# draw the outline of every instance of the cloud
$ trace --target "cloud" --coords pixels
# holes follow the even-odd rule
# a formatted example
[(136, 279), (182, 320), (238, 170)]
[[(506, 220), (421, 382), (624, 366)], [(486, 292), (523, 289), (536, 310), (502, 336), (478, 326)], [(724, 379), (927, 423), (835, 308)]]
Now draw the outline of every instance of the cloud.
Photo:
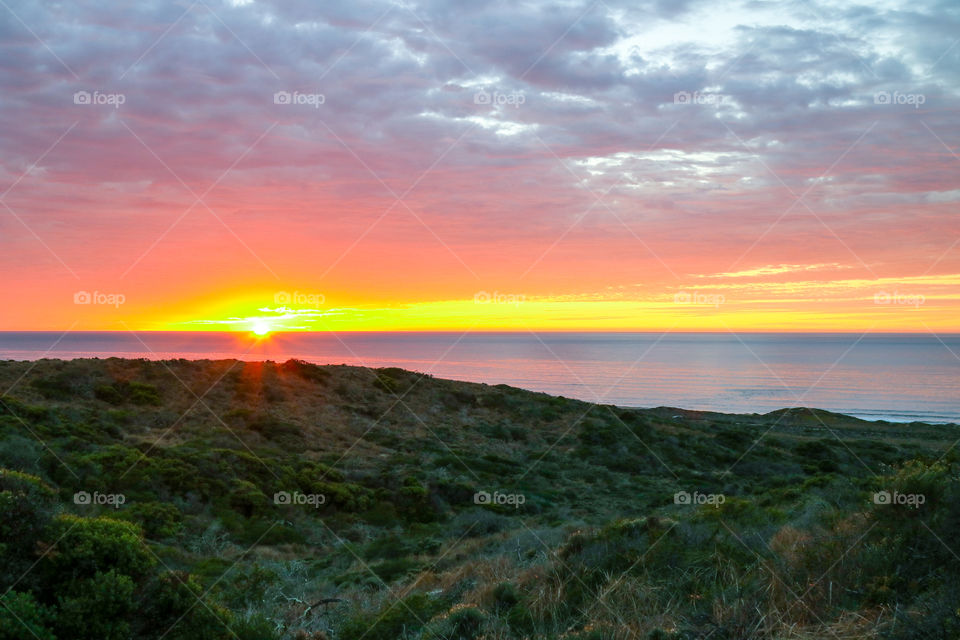
[(849, 269), (852, 265), (843, 265), (836, 263), (821, 263), (819, 264), (791, 264), (769, 265), (748, 269), (731, 272), (725, 272), (699, 276), (705, 278), (742, 278), (747, 277), (751, 278), (767, 276), (772, 276), (791, 273), (828, 270), (834, 271), (841, 269)]
[[(3, 200), (18, 214), (0, 217), (0, 258), (11, 270), (29, 264), (67, 276), (58, 263), (99, 278), (135, 274), (139, 286), (156, 290), (169, 274), (216, 289), (221, 268), (248, 277), (310, 272), (381, 297), (374, 273), (406, 293), (425, 290), (442, 299), (462, 281), (495, 275), (515, 278), (544, 296), (594, 288), (605, 275), (646, 274), (651, 288), (674, 285), (680, 272), (749, 279), (846, 263), (856, 270), (895, 268), (910, 276), (931, 268), (950, 273), (959, 261), (948, 249), (956, 234), (955, 218), (960, 70), (960, 7), (950, 2), (839, 3), (685, 2), (386, 2), (322, 3), (282, 0), (133, 3), (105, 11), (95, 3), (46, 4), (18, 0), (0, 14), (0, 110), (9, 126), (0, 129), (0, 181), (13, 187)], [(123, 104), (75, 104), (77, 91), (124, 96)], [(321, 97), (323, 102), (277, 103), (276, 92)], [(737, 261), (768, 266), (736, 270)]]

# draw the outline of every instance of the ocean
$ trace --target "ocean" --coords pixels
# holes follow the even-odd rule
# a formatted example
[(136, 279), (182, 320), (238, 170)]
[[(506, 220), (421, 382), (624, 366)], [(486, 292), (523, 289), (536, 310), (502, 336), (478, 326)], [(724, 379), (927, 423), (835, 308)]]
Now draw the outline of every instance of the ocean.
[(375, 367), (393, 366), (460, 380), (510, 385), (567, 397), (627, 406), (648, 407), (664, 406), (738, 413), (761, 413), (792, 406), (816, 407), (872, 420), (960, 423), (960, 335), (900, 334), (628, 333), (542, 332), (276, 333), (259, 340), (248, 334), (200, 332), (0, 332), (0, 359), (78, 358), (93, 357), (277, 360), (296, 358), (320, 364), (348, 364)]

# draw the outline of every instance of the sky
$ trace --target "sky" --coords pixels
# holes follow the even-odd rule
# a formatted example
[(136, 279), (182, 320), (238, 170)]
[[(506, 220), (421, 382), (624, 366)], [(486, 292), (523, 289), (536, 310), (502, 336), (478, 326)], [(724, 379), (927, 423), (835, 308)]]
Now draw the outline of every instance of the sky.
[(0, 330), (547, 330), (960, 331), (960, 4), (954, 2), (787, 2), (675, 0), (324, 2), (298, 0), (88, 1), (0, 0)]

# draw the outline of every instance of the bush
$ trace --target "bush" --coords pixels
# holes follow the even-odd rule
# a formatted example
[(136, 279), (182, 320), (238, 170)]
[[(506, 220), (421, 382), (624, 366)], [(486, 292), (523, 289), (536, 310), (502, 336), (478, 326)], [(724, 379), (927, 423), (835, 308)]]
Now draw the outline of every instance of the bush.
[(434, 640), (474, 640), (480, 637), (485, 620), (484, 614), (474, 606), (465, 606), (459, 605), (448, 613), (434, 618), (424, 629), (422, 637)]
[[(902, 586), (914, 580), (927, 581), (956, 562), (954, 554), (942, 541), (954, 540), (960, 523), (960, 480), (945, 463), (928, 464), (914, 460), (893, 474), (880, 479), (876, 486), (879, 491), (887, 492), (891, 499), (887, 503), (876, 504), (871, 500), (871, 517), (877, 525), (871, 532), (871, 538), (878, 542), (887, 561), (886, 574), (897, 575)], [(923, 496), (923, 504), (896, 501), (897, 496)], [(931, 564), (917, 562), (915, 558), (927, 558)]]
[(113, 570), (136, 579), (142, 577), (154, 566), (154, 558), (144, 545), (140, 529), (132, 523), (100, 517), (86, 518), (70, 515), (61, 515), (54, 518), (45, 539), (56, 545), (56, 553), (46, 553), (37, 569), (42, 570), (49, 585), (61, 585), (67, 588), (75, 581), (93, 578), (96, 574)]
[(56, 640), (50, 626), (54, 618), (52, 610), (37, 603), (31, 594), (12, 591), (0, 596), (0, 640)]
[(599, 420), (590, 418), (584, 421), (583, 425), (578, 433), (578, 438), (585, 446), (592, 447), (609, 447), (615, 444), (625, 436), (629, 436), (623, 432), (623, 429)]
[(493, 604), (494, 610), (499, 612), (508, 610), (521, 601), (520, 595), (516, 587), (510, 583), (500, 583), (492, 591)]
[(115, 385), (110, 384), (98, 385), (94, 390), (94, 394), (95, 398), (113, 405), (121, 405), (125, 399)]
[(132, 381), (116, 381), (111, 384), (98, 385), (94, 390), (94, 395), (97, 399), (117, 406), (126, 402), (137, 405), (160, 405), (161, 398), (156, 387), (149, 384)]
[(42, 446), (34, 439), (16, 435), (12, 435), (0, 441), (0, 466), (28, 473), (34, 474), (40, 470), (39, 462), (43, 455)]
[(230, 507), (239, 513), (245, 518), (249, 518), (266, 513), (272, 502), (254, 483), (234, 477), (231, 483), (228, 494)]
[[(232, 633), (230, 637), (234, 640), (278, 640), (280, 637), (277, 632), (274, 624), (267, 619), (259, 615), (255, 615), (247, 619), (245, 619), (233, 622), (230, 626)], [(316, 640), (321, 640), (321, 637), (317, 637)]]
[(734, 451), (745, 451), (751, 447), (757, 438), (755, 434), (745, 430), (728, 428), (717, 432), (714, 438), (718, 444)]
[(525, 635), (533, 632), (536, 626), (536, 622), (532, 613), (524, 603), (518, 603), (511, 608), (507, 613), (507, 621), (510, 627), (514, 632)]
[(415, 560), (407, 558), (394, 558), (372, 565), (370, 568), (383, 582), (388, 584), (398, 579), (413, 573), (419, 569), (420, 563)]
[[(240, 634), (232, 630), (233, 617), (225, 609), (202, 599), (204, 591), (194, 577), (184, 572), (168, 572), (156, 576), (147, 584), (140, 604), (135, 638), (147, 640), (235, 640)], [(265, 640), (275, 636), (259, 636), (260, 640)], [(252, 639), (258, 636), (245, 636)]]
[(182, 523), (182, 516), (180, 510), (172, 504), (157, 502), (138, 502), (118, 512), (116, 517), (135, 522), (140, 524), (147, 538), (158, 539), (168, 538), (174, 535), (180, 530)]
[(799, 455), (808, 460), (816, 462), (823, 461), (831, 461), (835, 458), (832, 443), (828, 440), (820, 439), (806, 441), (799, 443), (795, 448), (795, 452)]
[(434, 616), (448, 607), (443, 598), (434, 598), (422, 593), (415, 593), (395, 601), (391, 601), (385, 608), (378, 612), (360, 612), (352, 616), (341, 626), (339, 637), (343, 640), (396, 640), (405, 634), (418, 631)]
[(52, 400), (68, 400), (80, 392), (76, 381), (76, 377), (66, 372), (60, 372), (51, 376), (43, 378), (38, 378), (31, 381), (30, 385), (39, 392), (45, 399)]
[(82, 640), (122, 640), (129, 637), (130, 629), (128, 617), (135, 609), (133, 598), (135, 587), (133, 580), (127, 576), (111, 570), (105, 573), (96, 573), (93, 577), (74, 584), (65, 595), (59, 595), (59, 608), (55, 628), (58, 637)]
[(402, 536), (394, 535), (389, 535), (377, 539), (367, 545), (364, 551), (364, 556), (369, 559), (390, 559), (401, 558), (409, 555), (416, 550), (416, 546), (413, 541)]
[(475, 537), (493, 534), (507, 530), (514, 525), (513, 519), (488, 510), (484, 508), (475, 508), (462, 512), (453, 518), (450, 529), (452, 533), (458, 536), (466, 536)]
[(40, 533), (48, 521), (56, 495), (55, 491), (36, 476), (0, 468), (0, 544), (14, 544), (18, 546), (31, 547), (40, 537)]
[(290, 359), (278, 367), (281, 372), (293, 374), (312, 382), (323, 384), (329, 380), (330, 372), (322, 367), (300, 360)]
[(400, 391), (401, 386), (398, 380), (391, 376), (385, 373), (377, 373), (373, 385), (376, 388), (387, 393), (396, 394)]
[(407, 478), (397, 493), (396, 498), (396, 508), (399, 515), (412, 522), (429, 522), (435, 520), (438, 514), (431, 501), (429, 490), (413, 478)]
[(291, 423), (283, 421), (273, 417), (265, 417), (252, 423), (249, 428), (259, 433), (266, 439), (280, 442), (293, 443), (302, 441), (303, 433), (301, 427)]
[(14, 471), (0, 469), (0, 585), (15, 583), (34, 562), (37, 541), (42, 540), (52, 516), (55, 492), (37, 477)]

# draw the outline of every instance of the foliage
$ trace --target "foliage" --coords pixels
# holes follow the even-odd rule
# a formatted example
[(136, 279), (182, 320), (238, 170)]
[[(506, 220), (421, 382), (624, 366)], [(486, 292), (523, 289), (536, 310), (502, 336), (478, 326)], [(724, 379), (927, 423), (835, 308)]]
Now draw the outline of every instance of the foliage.
[[(288, 363), (81, 361), (0, 364), (23, 392), (0, 401), (0, 492), (0, 585), (9, 589), (0, 600), (0, 638), (41, 638), (310, 640), (530, 638), (551, 639), (836, 637), (913, 639), (960, 636), (955, 538), (960, 525), (958, 458), (948, 453), (958, 429), (873, 424), (821, 411), (795, 410), (748, 416), (609, 407), (511, 389), (438, 380), (397, 369), (370, 370)], [(191, 396), (165, 391), (180, 385), (173, 374), (192, 389), (214, 389), (204, 398), (211, 411), (190, 410)], [(76, 492), (123, 494), (123, 504), (74, 503)], [(680, 502), (678, 492), (723, 500)], [(523, 496), (509, 503), (482, 501), (483, 496)], [(285, 494), (311, 497), (311, 501), (276, 501)]]
[(49, 608), (37, 603), (32, 594), (14, 591), (10, 591), (0, 597), (0, 640), (23, 640), (27, 638), (34, 638), (38, 640), (56, 640), (50, 625), (54, 619), (53, 611)]
[(93, 390), (96, 398), (110, 404), (116, 405), (127, 403), (138, 405), (159, 405), (162, 401), (156, 386), (136, 381), (116, 381), (110, 384), (99, 385)]
[(394, 640), (404, 634), (417, 631), (436, 614), (446, 609), (446, 605), (443, 599), (431, 597), (422, 593), (415, 593), (386, 604), (380, 611), (368, 613), (362, 612), (348, 619), (340, 628), (339, 635), (342, 640), (360, 640), (364, 638), (371, 640)]

